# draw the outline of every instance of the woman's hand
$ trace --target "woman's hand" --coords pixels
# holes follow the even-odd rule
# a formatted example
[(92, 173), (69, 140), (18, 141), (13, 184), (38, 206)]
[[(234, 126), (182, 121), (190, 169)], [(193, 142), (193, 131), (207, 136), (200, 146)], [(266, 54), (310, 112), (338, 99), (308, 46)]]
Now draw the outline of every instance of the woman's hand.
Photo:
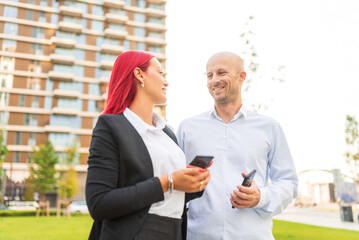
[(176, 190), (190, 193), (203, 191), (207, 185), (210, 179), (211, 175), (209, 170), (208, 169), (204, 169), (197, 167), (190, 167), (192, 168), (181, 169), (176, 171), (172, 173), (172, 177), (175, 191)]

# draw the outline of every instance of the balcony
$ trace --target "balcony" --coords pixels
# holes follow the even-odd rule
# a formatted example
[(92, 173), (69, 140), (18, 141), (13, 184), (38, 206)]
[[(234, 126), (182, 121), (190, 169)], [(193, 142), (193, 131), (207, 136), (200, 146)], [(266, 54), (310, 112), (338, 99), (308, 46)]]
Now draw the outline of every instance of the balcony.
[(73, 56), (68, 56), (56, 54), (50, 54), (50, 56), (51, 62), (61, 64), (73, 65), (75, 60), (75, 57)]
[(51, 71), (48, 73), (48, 77), (53, 80), (69, 81), (73, 81), (74, 77), (74, 74), (73, 73), (59, 72)]
[(105, 16), (106, 21), (114, 23), (124, 23), (129, 20), (128, 16), (125, 16), (112, 13), (106, 13)]
[(80, 33), (83, 27), (81, 24), (77, 23), (73, 23), (61, 21), (58, 26), (59, 26), (59, 29), (63, 31), (67, 31), (75, 33)]
[(79, 97), (79, 95), (80, 95), (78, 91), (70, 90), (56, 89), (53, 91), (53, 95), (57, 97), (74, 98), (75, 98), (75, 99)]
[(103, 76), (101, 77), (100, 78), (100, 82), (103, 83), (109, 83), (110, 79), (110, 76)]
[(70, 48), (74, 48), (76, 43), (76, 40), (75, 39), (61, 38), (53, 36), (50, 40), (52, 44), (56, 45), (58, 47)]
[(124, 39), (128, 36), (128, 32), (126, 31), (118, 30), (114, 29), (106, 28), (104, 32), (106, 37), (113, 38), (117, 38)]
[(77, 115), (81, 112), (77, 110), (76, 109), (62, 108), (57, 107), (53, 107), (52, 109), (52, 113), (54, 114), (69, 115)]
[(83, 11), (83, 10), (78, 8), (62, 5), (61, 5), (59, 9), (61, 14), (67, 15), (70, 16), (78, 17), (82, 17)]
[(125, 5), (125, 1), (117, 0), (104, 0), (103, 3), (105, 7), (116, 8), (121, 8)]
[(150, 30), (159, 31), (166, 31), (166, 28), (164, 24), (154, 23), (150, 22), (146, 22), (145, 27)]
[(107, 44), (103, 44), (102, 46), (101, 44), (101, 53), (117, 54), (118, 55), (124, 52), (125, 51), (123, 46)]
[(44, 131), (47, 132), (60, 132), (64, 133), (68, 132), (72, 132), (70, 127), (64, 126), (59, 126), (45, 125), (44, 127)]
[(101, 68), (111, 70), (113, 66), (114, 62), (115, 61), (105, 60), (101, 60), (100, 65)]
[(153, 45), (165, 45), (167, 44), (165, 40), (163, 39), (151, 37), (146, 37), (146, 43), (149, 43)]
[(158, 9), (152, 8), (146, 8), (146, 14), (149, 16), (160, 17), (158, 16), (162, 17), (166, 16), (165, 11), (165, 10)]

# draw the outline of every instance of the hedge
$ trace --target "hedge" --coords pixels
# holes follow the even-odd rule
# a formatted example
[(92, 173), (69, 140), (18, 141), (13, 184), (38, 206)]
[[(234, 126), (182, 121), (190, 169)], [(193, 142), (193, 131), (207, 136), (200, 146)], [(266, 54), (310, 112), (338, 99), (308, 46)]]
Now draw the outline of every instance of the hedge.
[[(36, 210), (0, 210), (0, 217), (17, 216), (36, 216)], [(57, 210), (50, 210), (50, 215), (53, 216), (57, 214)], [(41, 216), (42, 216), (46, 215), (46, 211), (43, 211)]]

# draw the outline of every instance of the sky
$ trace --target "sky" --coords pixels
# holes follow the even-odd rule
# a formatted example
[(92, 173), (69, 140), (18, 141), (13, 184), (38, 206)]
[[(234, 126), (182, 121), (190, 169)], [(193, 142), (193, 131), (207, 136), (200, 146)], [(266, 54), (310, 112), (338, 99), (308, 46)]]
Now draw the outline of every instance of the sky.
[[(328, 169), (339, 168), (345, 173), (351, 174), (343, 156), (346, 149), (344, 130), (345, 118), (347, 114), (359, 116), (359, 0), (307, 0), (295, 1), (273, 0), (269, 1), (261, 0), (246, 1), (242, 0), (168, 0), (166, 7), (167, 46), (166, 50), (167, 60), (166, 67), (168, 84), (167, 119), (170, 125), (176, 130), (182, 120), (209, 110), (214, 104), (206, 86), (206, 63), (209, 57), (218, 51), (229, 51), (239, 54), (246, 50), (239, 35), (245, 31), (244, 26), (250, 16), (254, 16), (249, 28), (255, 33), (250, 42), (254, 43), (263, 77), (253, 75), (252, 85), (248, 92), (244, 93), (244, 105), (249, 107), (254, 103), (264, 103), (268, 107), (258, 112), (276, 119), (281, 125), (285, 133), (298, 171), (309, 169)], [(279, 74), (285, 81), (281, 83), (271, 80), (272, 76)], [(282, 65), (286, 67), (279, 72), (272, 69)]]

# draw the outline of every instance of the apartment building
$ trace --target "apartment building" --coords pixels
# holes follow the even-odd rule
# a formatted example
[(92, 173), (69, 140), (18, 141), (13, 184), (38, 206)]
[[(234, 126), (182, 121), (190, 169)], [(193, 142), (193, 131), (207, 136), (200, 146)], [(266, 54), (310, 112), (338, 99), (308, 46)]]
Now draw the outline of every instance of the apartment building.
[[(90, 144), (92, 130), (99, 114), (104, 108), (107, 88), (113, 64), (117, 56), (127, 50), (145, 50), (153, 53), (165, 68), (165, 18), (165, 0), (49, 0), (0, 0), (0, 128), (3, 132), (10, 153), (3, 165), (11, 190), (7, 190), (7, 195), (20, 194), (13, 191), (13, 184), (20, 185), (28, 175), (28, 160), (34, 146), (41, 144), (48, 140), (52, 142), (62, 163), (65, 149), (76, 139), (78, 144), (78, 151), (76, 165), (83, 192), (87, 166), (88, 150)], [(165, 106), (157, 106), (156, 110), (165, 116)]]

